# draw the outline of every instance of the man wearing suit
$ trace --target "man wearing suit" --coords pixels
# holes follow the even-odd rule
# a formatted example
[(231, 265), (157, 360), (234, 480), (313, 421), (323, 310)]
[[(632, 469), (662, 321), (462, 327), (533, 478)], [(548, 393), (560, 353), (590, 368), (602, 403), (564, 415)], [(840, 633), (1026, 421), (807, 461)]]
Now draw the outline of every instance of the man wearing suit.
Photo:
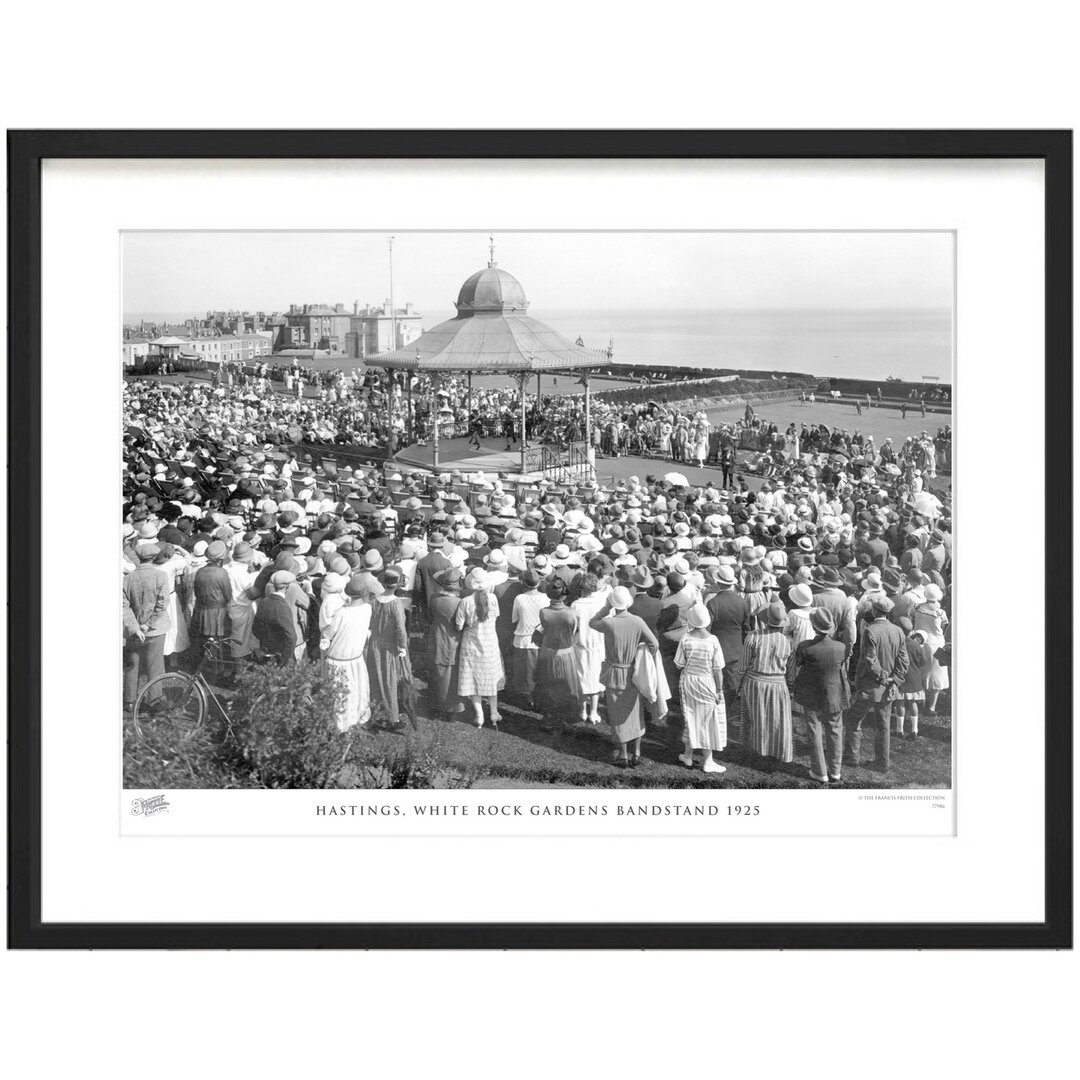
[(630, 613), (642, 619), (653, 633), (657, 636), (657, 626), (665, 587), (662, 582), (656, 581), (644, 566), (639, 565), (630, 571), (629, 580), (634, 598), (630, 608)]
[(707, 608), (711, 617), (710, 631), (719, 641), (724, 656), (723, 687), (726, 706), (729, 710), (733, 707), (739, 684), (739, 667), (743, 654), (744, 639), (749, 630), (749, 607), (745, 597), (735, 591), (735, 573), (731, 566), (723, 565), (716, 569), (716, 584), (720, 591), (708, 601)]
[(434, 578), (436, 574), (451, 568), (451, 562), (443, 552), (446, 545), (445, 534), (440, 530), (431, 530), (428, 539), (429, 554), (417, 562), (416, 591), (420, 597), (422, 610), (426, 613), (431, 599), (442, 592)]
[(793, 701), (802, 706), (807, 727), (810, 756), (810, 774), (812, 779), (820, 783), (840, 781), (843, 749), (843, 715), (849, 703), (850, 697), (844, 672), (846, 651), (843, 645), (832, 637), (836, 625), (831, 612), (824, 607), (811, 610), (810, 621), (815, 633), (815, 638), (800, 642), (789, 661), (789, 681), (793, 687)]
[(874, 767), (883, 772), (888, 771), (890, 764), (890, 724), (889, 719), (894, 688), (906, 678), (909, 662), (903, 629), (887, 620), (894, 605), (888, 597), (879, 594), (873, 601), (872, 621), (865, 623), (860, 641), (860, 652), (855, 679), (855, 700), (845, 717), (845, 735), (849, 764), (860, 765), (861, 725), (868, 714), (872, 716), (875, 728), (875, 752)]
[(673, 571), (667, 574), (666, 580), (669, 593), (662, 601), (657, 624), (660, 654), (672, 696), (673, 701), (679, 699), (678, 689), (680, 672), (674, 663), (679, 644), (689, 628), (687, 617), (696, 600), (696, 592), (681, 574)]

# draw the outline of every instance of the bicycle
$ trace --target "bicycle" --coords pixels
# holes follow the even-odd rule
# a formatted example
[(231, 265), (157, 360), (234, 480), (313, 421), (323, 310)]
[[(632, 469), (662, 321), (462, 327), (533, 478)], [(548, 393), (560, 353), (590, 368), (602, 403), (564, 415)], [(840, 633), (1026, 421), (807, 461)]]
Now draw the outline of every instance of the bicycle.
[(223, 718), (230, 735), (234, 735), (228, 711), (202, 673), (207, 662), (228, 663), (222, 655), (229, 642), (216, 638), (208, 638), (204, 645), (202, 658), (192, 673), (177, 671), (164, 673), (148, 681), (136, 698), (133, 710), (133, 722), (136, 732), (142, 736), (144, 724), (169, 724), (184, 735), (190, 735), (203, 726), (209, 714), (211, 700)]

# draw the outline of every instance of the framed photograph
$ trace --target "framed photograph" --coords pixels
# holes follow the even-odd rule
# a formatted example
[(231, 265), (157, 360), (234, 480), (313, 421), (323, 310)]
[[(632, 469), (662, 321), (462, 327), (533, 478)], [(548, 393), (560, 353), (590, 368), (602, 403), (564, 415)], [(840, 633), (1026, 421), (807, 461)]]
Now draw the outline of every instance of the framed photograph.
[(29, 131), (9, 133), (10, 944), (19, 947), (364, 948), (1071, 947), (1071, 565), (1060, 553), (1071, 532), (1071, 133), (1059, 131), (791, 132), (649, 131)]

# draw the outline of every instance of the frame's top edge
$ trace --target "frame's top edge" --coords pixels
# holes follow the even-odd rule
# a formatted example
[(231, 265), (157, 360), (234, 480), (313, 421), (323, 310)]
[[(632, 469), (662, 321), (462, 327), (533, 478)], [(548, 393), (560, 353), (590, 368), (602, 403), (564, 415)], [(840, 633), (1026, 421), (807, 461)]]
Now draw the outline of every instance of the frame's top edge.
[(386, 158), (656, 158), (976, 158), (1057, 157), (1071, 154), (1073, 129), (431, 129), (7, 129), (9, 154), (17, 159), (70, 158)]

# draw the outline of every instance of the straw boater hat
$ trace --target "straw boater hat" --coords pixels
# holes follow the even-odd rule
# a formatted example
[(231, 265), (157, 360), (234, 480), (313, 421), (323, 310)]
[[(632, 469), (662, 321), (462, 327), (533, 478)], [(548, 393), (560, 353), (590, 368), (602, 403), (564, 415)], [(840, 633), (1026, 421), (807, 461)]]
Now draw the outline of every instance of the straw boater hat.
[(558, 566), (564, 565), (570, 560), (571, 554), (569, 546), (565, 544), (558, 544), (550, 557), (552, 563)]
[(733, 568), (729, 565), (721, 565), (716, 568), (715, 575), (715, 582), (723, 591), (734, 587), (736, 578)]

